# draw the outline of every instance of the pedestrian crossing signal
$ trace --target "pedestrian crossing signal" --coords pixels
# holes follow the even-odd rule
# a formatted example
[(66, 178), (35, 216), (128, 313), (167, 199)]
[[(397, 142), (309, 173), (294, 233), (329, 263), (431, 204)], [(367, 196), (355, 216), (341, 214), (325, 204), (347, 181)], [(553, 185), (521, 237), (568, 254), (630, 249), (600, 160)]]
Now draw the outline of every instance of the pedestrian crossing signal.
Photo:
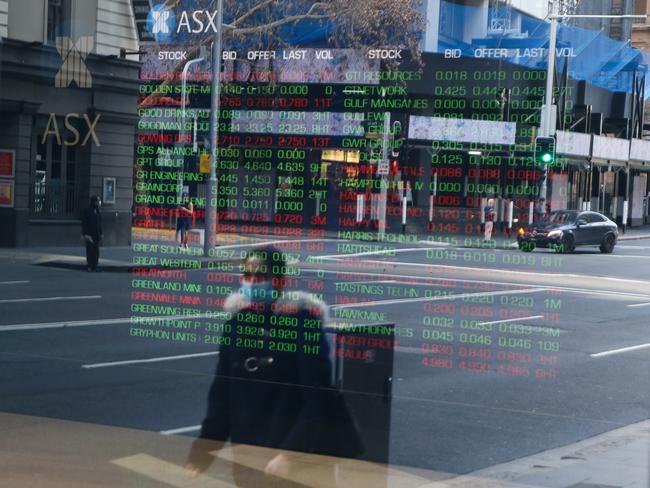
[(555, 159), (555, 138), (551, 137), (536, 137), (535, 142), (535, 160), (537, 164), (544, 165), (548, 165), (553, 163)]

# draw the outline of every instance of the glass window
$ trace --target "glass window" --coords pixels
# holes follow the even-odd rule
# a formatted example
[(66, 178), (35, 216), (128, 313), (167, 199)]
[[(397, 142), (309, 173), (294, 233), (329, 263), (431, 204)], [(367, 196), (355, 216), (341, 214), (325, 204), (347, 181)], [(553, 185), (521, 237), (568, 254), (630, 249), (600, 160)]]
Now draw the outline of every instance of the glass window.
[(57, 37), (61, 37), (70, 35), (71, 9), (71, 0), (47, 0), (47, 42), (51, 44), (55, 43)]
[[(650, 420), (650, 224), (646, 228), (650, 141), (620, 139), (632, 127), (643, 129), (644, 80), (650, 80), (650, 55), (608, 37), (609, 13), (633, 13), (632, 0), (558, 0), (562, 14), (548, 16), (546, 0), (0, 0), (0, 25), (25, 33), (0, 44), (0, 488), (124, 487), (353, 488), (437, 488), (648, 487)], [(536, 139), (555, 127), (556, 155), (550, 164), (539, 165)], [(597, 212), (628, 224), (619, 234)], [(630, 165), (604, 159), (629, 149)], [(591, 24), (567, 18), (570, 13), (599, 17)], [(558, 18), (556, 46), (549, 37), (554, 18)], [(578, 215), (595, 224), (577, 227)]]
[(547, 216), (547, 221), (550, 223), (567, 224), (575, 222), (577, 214), (576, 212), (568, 211), (557, 211), (553, 212)]
[(593, 212), (588, 214), (591, 222), (604, 222), (605, 220), (605, 218), (601, 215), (597, 213), (593, 213)]
[(580, 220), (587, 223), (592, 223), (594, 220), (591, 213), (583, 213), (579, 215), (579, 220)]
[(35, 154), (31, 204), (30, 209), (34, 216), (52, 217), (75, 216), (79, 210), (79, 199), (82, 188), (79, 182), (77, 159), (77, 153), (81, 150), (76, 146), (66, 146), (66, 142), (71, 141), (76, 136), (65, 127), (63, 118), (57, 118), (55, 124), (54, 119), (39, 118), (36, 125), (35, 138), (36, 149)]

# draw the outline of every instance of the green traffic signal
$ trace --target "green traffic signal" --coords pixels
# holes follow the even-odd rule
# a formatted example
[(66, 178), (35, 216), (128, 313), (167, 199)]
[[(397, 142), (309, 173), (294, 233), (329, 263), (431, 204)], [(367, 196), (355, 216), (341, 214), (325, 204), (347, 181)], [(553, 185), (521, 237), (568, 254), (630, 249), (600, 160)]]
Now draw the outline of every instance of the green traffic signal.
[(552, 137), (537, 137), (535, 140), (535, 160), (538, 164), (547, 165), (553, 163), (555, 156), (555, 139)]

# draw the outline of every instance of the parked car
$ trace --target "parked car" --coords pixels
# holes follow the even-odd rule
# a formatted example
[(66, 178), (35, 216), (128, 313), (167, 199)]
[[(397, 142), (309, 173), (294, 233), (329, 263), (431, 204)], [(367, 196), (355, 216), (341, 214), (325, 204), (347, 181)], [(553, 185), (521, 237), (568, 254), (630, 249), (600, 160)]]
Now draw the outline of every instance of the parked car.
[(529, 252), (537, 247), (544, 248), (551, 248), (559, 252), (571, 253), (577, 246), (599, 246), (601, 253), (610, 253), (614, 250), (618, 237), (618, 231), (617, 224), (602, 214), (596, 212), (588, 211), (560, 210), (546, 215), (544, 219), (536, 224), (520, 228), (518, 234), (518, 241), (519, 247), (522, 251)]

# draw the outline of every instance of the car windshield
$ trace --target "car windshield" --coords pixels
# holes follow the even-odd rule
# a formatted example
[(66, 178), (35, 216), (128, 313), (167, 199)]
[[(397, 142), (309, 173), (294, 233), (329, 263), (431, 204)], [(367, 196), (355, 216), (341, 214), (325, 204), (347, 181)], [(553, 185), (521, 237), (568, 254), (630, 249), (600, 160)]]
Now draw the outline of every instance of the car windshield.
[(557, 211), (549, 214), (544, 217), (544, 222), (550, 224), (572, 224), (576, 222), (577, 217), (578, 213), (571, 211)]
[(258, 487), (263, 488), (527, 488), (648, 487), (650, 426), (650, 37), (649, 0), (0, 0), (0, 488)]

